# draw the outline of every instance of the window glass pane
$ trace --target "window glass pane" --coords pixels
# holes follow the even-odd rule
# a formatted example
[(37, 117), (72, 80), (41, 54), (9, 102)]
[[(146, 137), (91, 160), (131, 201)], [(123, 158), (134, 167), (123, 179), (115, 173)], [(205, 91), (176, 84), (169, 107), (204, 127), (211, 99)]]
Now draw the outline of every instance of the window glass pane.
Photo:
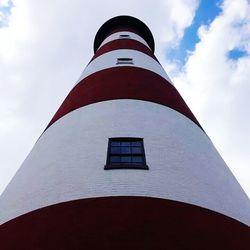
[(121, 141), (121, 146), (130, 146), (130, 142), (126, 141), (122, 142)]
[(121, 147), (121, 153), (124, 154), (131, 154), (131, 148), (129, 147)]
[(124, 163), (131, 163), (131, 157), (129, 156), (121, 156), (121, 162)]
[(134, 147), (130, 148), (132, 149), (132, 154), (142, 154), (142, 148), (140, 147)]
[(118, 137), (116, 138), (110, 138), (109, 140), (108, 153), (107, 163), (105, 167), (105, 169), (120, 169), (124, 168), (129, 169), (137, 168), (148, 169), (146, 165), (144, 152), (143, 139), (137, 138), (132, 138)]
[(111, 156), (110, 158), (110, 162), (113, 163), (120, 163), (120, 156)]
[(110, 153), (113, 154), (120, 154), (121, 152), (121, 148), (119, 147), (113, 147), (113, 145), (110, 149)]
[(132, 162), (135, 163), (143, 163), (143, 158), (140, 156), (133, 156), (132, 158)]
[(120, 142), (118, 141), (111, 141), (111, 146), (120, 146)]
[(135, 142), (131, 142), (131, 146), (141, 146), (141, 144), (142, 146), (141, 141), (133, 141)]

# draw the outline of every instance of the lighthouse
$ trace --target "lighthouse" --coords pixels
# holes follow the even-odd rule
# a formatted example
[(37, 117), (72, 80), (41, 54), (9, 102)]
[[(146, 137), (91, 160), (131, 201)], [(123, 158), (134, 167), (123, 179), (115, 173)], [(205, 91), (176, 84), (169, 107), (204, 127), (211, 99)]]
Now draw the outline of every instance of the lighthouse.
[(101, 26), (96, 35), (94, 43), (94, 55), (36, 143), (20, 168), (0, 197), (0, 249), (15, 249), (138, 249), (250, 249), (250, 201), (215, 148), (211, 140), (184, 101), (154, 54), (155, 44), (152, 33), (142, 21), (130, 16), (118, 16), (109, 20)]

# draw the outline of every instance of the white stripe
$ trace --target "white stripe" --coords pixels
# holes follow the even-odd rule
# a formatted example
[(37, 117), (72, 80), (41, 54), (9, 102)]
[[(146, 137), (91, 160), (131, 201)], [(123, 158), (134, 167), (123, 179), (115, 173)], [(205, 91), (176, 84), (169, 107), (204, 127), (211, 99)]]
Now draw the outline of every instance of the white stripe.
[[(147, 69), (159, 75), (164, 78), (171, 83), (172, 83), (170, 79), (167, 74), (163, 68), (156, 60), (149, 56), (144, 53), (135, 50), (127, 49), (118, 49), (120, 50), (115, 50), (104, 54), (94, 59), (84, 70), (76, 84), (82, 80), (86, 77), (99, 71), (102, 70), (114, 67), (124, 67), (129, 66)], [(133, 65), (127, 65), (117, 64), (117, 59), (120, 58), (132, 58), (134, 63)]]
[(140, 42), (149, 48), (150, 48), (147, 43), (143, 38), (136, 34), (132, 32), (124, 31), (120, 31), (122, 32), (117, 32), (112, 34), (105, 39), (99, 47), (98, 49), (100, 48), (107, 43), (117, 39), (123, 39), (125, 38), (121, 38), (120, 35), (130, 35), (128, 36), (130, 37), (125, 39), (130, 39), (135, 40)]
[[(167, 107), (149, 102), (136, 100), (115, 100), (92, 104), (76, 110), (63, 117), (46, 130), (35, 145), (31, 152), (3, 194), (0, 199), (0, 219), (1, 223), (27, 212), (49, 205), (72, 200), (94, 197), (123, 196), (138, 196), (155, 197), (185, 202), (210, 209), (232, 217), (250, 225), (250, 205), (249, 200), (221, 158), (206, 134), (192, 121), (179, 113)], [(103, 170), (106, 160), (108, 141), (109, 137), (140, 137), (144, 139), (146, 158), (150, 170)]]

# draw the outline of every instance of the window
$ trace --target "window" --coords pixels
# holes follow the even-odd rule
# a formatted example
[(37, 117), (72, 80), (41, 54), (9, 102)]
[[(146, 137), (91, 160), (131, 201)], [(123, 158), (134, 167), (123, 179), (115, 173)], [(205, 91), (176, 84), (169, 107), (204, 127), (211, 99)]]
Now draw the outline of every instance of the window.
[(133, 64), (133, 59), (131, 58), (117, 58), (117, 63), (115, 64)]
[(106, 169), (148, 169), (148, 166), (146, 164), (145, 153), (144, 149), (143, 140), (142, 138), (110, 138), (109, 141), (107, 157), (107, 162), (105, 168)]
[(122, 34), (118, 37), (123, 38), (130, 38), (130, 36), (126, 34)]

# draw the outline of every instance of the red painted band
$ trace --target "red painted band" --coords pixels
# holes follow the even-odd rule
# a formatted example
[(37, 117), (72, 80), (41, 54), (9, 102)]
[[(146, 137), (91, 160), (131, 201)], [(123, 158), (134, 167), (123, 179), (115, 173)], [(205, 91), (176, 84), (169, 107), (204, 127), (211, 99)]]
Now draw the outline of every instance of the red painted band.
[(242, 250), (248, 249), (250, 245), (250, 228), (236, 220), (210, 210), (196, 206), (179, 202), (154, 198), (138, 197), (106, 197), (98, 198), (84, 199), (62, 203), (39, 209), (16, 218), (0, 226), (0, 235), (1, 249), (6, 250), (15, 250), (58, 249), (62, 250), (67, 249), (90, 249), (125, 250), (129, 249), (134, 250), (142, 249), (161, 250), (169, 249), (176, 250), (190, 249), (194, 250), (197, 249), (209, 250), (213, 249)]
[(91, 61), (99, 56), (103, 54), (114, 50), (123, 49), (131, 49), (139, 51), (148, 55), (153, 58), (158, 62), (157, 58), (155, 56), (151, 50), (146, 46), (140, 42), (132, 39), (119, 39), (118, 37), (118, 39), (111, 41), (105, 44), (99, 48), (91, 60)]
[(134, 99), (148, 101), (164, 105), (177, 111), (189, 118), (199, 126), (201, 127), (196, 119), (174, 86), (169, 83), (163, 78), (157, 74), (145, 69), (134, 67), (115, 67), (99, 71), (85, 78), (75, 86), (66, 98), (59, 109), (54, 116), (48, 126), (48, 127), (63, 116), (72, 111), (86, 105), (102, 101), (121, 99)]

